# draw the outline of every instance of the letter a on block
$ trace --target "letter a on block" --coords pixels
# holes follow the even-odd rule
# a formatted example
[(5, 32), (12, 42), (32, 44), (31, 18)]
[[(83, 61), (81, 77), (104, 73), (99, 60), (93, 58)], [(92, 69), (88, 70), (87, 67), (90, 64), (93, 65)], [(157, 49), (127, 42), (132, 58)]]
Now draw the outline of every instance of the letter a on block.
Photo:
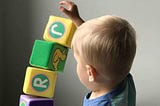
[(76, 29), (76, 27), (73, 22), (69, 19), (63, 18), (62, 17), (50, 16), (49, 20), (44, 33), (43, 38), (47, 41), (55, 42), (60, 44), (66, 47), (71, 47), (71, 41), (74, 33)]

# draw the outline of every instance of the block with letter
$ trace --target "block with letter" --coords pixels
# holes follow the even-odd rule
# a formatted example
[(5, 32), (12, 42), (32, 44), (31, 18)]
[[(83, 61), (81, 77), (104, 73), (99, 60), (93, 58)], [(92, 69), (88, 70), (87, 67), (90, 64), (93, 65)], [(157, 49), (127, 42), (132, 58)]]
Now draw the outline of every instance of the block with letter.
[(44, 33), (43, 38), (48, 41), (56, 42), (62, 45), (67, 47), (71, 47), (71, 41), (74, 33), (76, 29), (76, 27), (73, 22), (69, 19), (64, 18), (55, 16), (50, 16), (49, 20)]
[(29, 63), (33, 66), (46, 69), (62, 72), (63, 72), (67, 56), (68, 52), (68, 48), (63, 46), (56, 43), (51, 42), (47, 41), (39, 40), (35, 40), (34, 47), (33, 45), (32, 53), (30, 58), (30, 62)]
[(31, 95), (45, 97), (52, 98), (54, 95), (54, 90), (56, 83), (56, 79), (57, 75), (55, 71), (53, 71), (37, 68), (31, 67), (27, 67), (25, 78), (23, 89), (23, 91), (25, 94), (29, 94)]
[(19, 102), (19, 106), (54, 106), (54, 102), (53, 99), (49, 98), (36, 97), (28, 95), (21, 95), (20, 98)]

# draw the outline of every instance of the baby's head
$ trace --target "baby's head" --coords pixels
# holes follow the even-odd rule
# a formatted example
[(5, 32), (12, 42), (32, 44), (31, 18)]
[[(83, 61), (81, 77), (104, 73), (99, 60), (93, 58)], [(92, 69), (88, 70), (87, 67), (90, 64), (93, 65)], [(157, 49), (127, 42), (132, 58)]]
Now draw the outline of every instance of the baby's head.
[[(125, 20), (121, 18), (114, 16), (106, 15), (108, 16), (104, 16), (94, 19), (90, 20), (82, 24), (77, 30), (74, 35), (72, 42), (72, 48), (74, 52), (75, 57), (78, 57), (78, 61), (81, 63), (79, 67), (83, 67), (84, 68), (79, 70), (79, 71), (83, 71), (81, 76), (86, 76), (83, 74), (90, 74), (92, 73), (85, 72), (86, 70), (91, 69), (95, 70), (95, 73), (92, 74), (96, 74), (99, 76), (99, 82), (101, 79), (105, 82), (114, 82), (119, 83), (119, 81), (122, 81), (129, 72), (132, 65), (133, 60), (135, 56), (136, 48), (136, 40), (135, 31), (131, 25)], [(79, 77), (82, 83), (86, 83), (87, 82), (83, 81), (83, 77)], [(77, 70), (78, 72), (78, 67), (77, 66)]]

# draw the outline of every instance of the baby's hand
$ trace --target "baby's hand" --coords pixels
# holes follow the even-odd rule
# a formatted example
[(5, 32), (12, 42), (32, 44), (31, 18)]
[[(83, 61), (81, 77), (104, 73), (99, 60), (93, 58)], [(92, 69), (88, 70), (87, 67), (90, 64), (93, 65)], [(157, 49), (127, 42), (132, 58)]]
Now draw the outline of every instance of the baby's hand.
[[(79, 15), (79, 14), (78, 10), (77, 5), (70, 1), (65, 0), (58, 3), (60, 4), (59, 10), (65, 13), (76, 25), (77, 26), (79, 26), (84, 22)], [(67, 7), (62, 7), (65, 6)]]

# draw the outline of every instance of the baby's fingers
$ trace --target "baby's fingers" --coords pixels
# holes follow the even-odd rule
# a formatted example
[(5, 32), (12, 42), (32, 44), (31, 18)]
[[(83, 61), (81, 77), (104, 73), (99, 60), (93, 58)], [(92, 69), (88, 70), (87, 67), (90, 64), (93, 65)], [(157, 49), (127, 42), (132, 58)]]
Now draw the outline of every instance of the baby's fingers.
[(59, 10), (63, 12), (67, 15), (69, 15), (70, 11), (69, 11), (65, 8), (62, 6), (61, 7), (60, 5)]
[(71, 10), (74, 4), (75, 3), (65, 0), (58, 3), (61, 5), (67, 6), (66, 7), (67, 10)]

